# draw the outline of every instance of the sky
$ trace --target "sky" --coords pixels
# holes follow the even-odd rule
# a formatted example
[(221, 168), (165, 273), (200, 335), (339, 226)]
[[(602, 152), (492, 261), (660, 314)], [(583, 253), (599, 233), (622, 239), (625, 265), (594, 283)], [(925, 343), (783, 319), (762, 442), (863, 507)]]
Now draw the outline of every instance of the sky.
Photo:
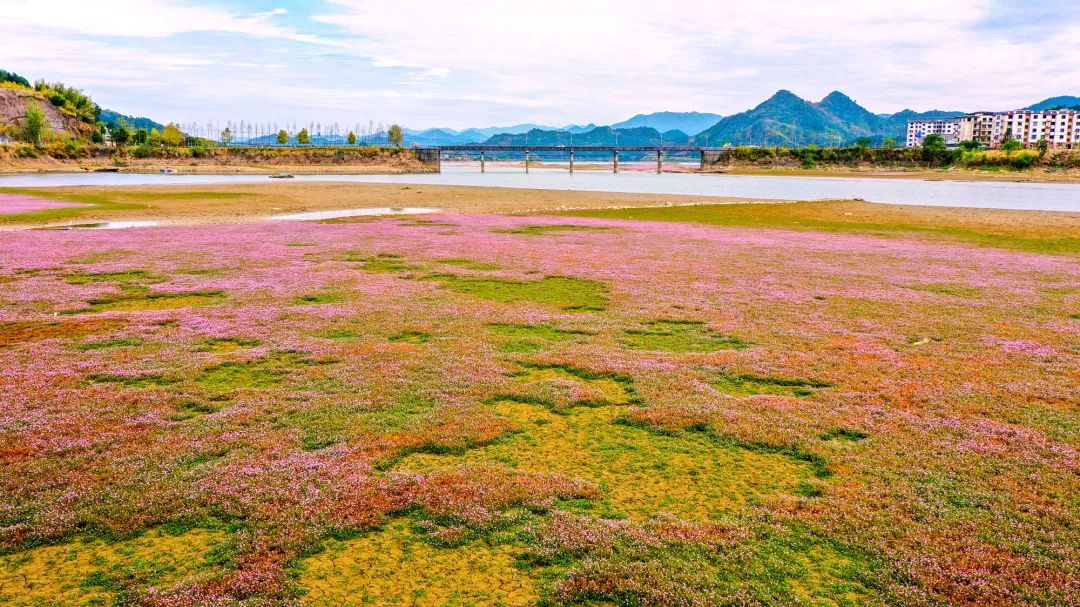
[(726, 115), (749, 109), (781, 88), (815, 101), (836, 89), (873, 111), (1014, 109), (1054, 95), (1080, 95), (1080, 9), (1075, 0), (850, 0), (808, 1), (642, 0), (96, 0), (0, 0), (0, 67), (34, 80), (60, 81), (85, 90), (103, 107), (164, 122), (239, 121), (340, 124), (398, 123), (410, 128), (445, 127), (456, 128), (535, 123), (551, 125), (610, 123), (653, 111), (707, 111)]

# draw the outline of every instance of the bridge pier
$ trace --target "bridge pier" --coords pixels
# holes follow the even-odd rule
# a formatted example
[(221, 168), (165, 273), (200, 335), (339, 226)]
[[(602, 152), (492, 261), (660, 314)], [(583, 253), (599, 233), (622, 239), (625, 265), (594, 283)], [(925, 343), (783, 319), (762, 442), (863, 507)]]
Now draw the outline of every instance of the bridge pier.
[(612, 150), (613, 156), (613, 173), (619, 173), (619, 154), (618, 150)]
[(657, 150), (657, 173), (661, 175), (663, 168), (663, 150)]
[(481, 149), (480, 156), (480, 164), (481, 172), (484, 173), (485, 171), (485, 151)]
[(525, 172), (529, 174), (529, 160), (530, 154), (529, 150), (524, 151), (525, 167)]
[(574, 151), (571, 149), (569, 152), (569, 172), (572, 174), (574, 171)]

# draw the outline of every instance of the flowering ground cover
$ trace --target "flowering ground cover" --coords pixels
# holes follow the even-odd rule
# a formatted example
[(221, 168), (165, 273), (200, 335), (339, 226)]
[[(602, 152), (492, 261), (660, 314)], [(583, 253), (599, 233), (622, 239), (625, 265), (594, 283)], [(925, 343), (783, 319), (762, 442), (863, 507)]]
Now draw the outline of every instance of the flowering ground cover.
[(50, 200), (38, 197), (26, 196), (12, 194), (0, 193), (0, 214), (7, 215), (16, 214), (16, 215), (61, 208), (72, 207), (77, 207), (76, 204), (67, 202)]
[(1071, 605), (1080, 602), (1080, 425), (1080, 270), (1069, 250), (998, 246), (936, 231), (821, 229), (560, 217), (443, 214), (439, 216), (136, 229), (101, 232), (10, 232), (0, 242), (0, 604), (245, 605)]

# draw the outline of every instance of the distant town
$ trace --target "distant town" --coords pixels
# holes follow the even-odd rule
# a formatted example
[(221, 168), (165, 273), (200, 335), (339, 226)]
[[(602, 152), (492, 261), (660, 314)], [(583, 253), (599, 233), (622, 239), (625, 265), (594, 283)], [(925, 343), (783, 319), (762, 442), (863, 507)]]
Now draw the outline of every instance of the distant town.
[(1021, 110), (998, 112), (977, 112), (957, 117), (932, 119), (913, 119), (908, 121), (906, 144), (909, 148), (921, 146), (929, 135), (940, 135), (948, 146), (955, 146), (964, 141), (974, 141), (986, 147), (995, 148), (1007, 147), (1008, 142), (1014, 142), (1020, 147), (1037, 147), (1040, 141), (1045, 141), (1048, 148), (1075, 149), (1080, 145), (1080, 112), (1070, 109), (1056, 109), (1043, 111)]

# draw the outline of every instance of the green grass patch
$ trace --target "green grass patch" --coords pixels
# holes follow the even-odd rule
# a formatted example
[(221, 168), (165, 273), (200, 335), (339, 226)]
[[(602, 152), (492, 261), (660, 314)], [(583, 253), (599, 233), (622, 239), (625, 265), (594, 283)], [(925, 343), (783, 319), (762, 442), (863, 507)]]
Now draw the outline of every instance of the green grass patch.
[(513, 340), (500, 343), (496, 346), (497, 350), (504, 353), (521, 354), (538, 352), (543, 349), (544, 344), (535, 341), (519, 340)]
[(356, 339), (362, 337), (362, 333), (348, 328), (333, 328), (322, 331), (316, 333), (315, 336), (323, 339), (342, 340)]
[(291, 371), (317, 363), (300, 353), (291, 351), (279, 351), (259, 359), (242, 362), (226, 362), (203, 371), (195, 380), (198, 385), (210, 390), (220, 392), (242, 389), (261, 389), (273, 387), (283, 382)]
[(662, 319), (645, 323), (643, 328), (626, 330), (621, 342), (629, 348), (639, 350), (659, 351), (683, 353), (699, 353), (710, 352), (722, 349), (744, 349), (751, 344), (708, 328), (703, 322), (695, 321)]
[(751, 395), (764, 394), (794, 397), (807, 397), (831, 386), (829, 383), (813, 380), (752, 375), (753, 374), (732, 374), (723, 372), (713, 374), (709, 381), (710, 385), (722, 392), (734, 395)]
[(958, 297), (976, 297), (981, 294), (981, 290), (967, 285), (950, 283), (930, 283), (932, 284), (912, 285), (906, 287), (913, 290), (942, 294)]
[(169, 418), (173, 421), (185, 421), (203, 415), (214, 413), (222, 409), (222, 405), (218, 402), (209, 402), (193, 400), (185, 400), (175, 407), (174, 414)]
[(155, 206), (147, 203), (192, 200), (217, 200), (234, 199), (252, 195), (247, 193), (198, 191), (190, 192), (152, 192), (134, 189), (130, 190), (110, 189), (102, 193), (88, 194), (56, 193), (46, 188), (0, 188), (0, 193), (29, 196), (51, 200), (78, 204), (86, 206), (47, 209), (22, 213), (0, 215), (0, 224), (43, 223), (72, 219), (88, 212), (100, 213), (107, 212), (144, 210)]
[(500, 352), (509, 353), (533, 353), (543, 349), (546, 343), (564, 341), (587, 335), (593, 335), (592, 332), (576, 329), (565, 329), (546, 324), (532, 325), (500, 323), (495, 323), (486, 326), (492, 333), (512, 339), (498, 344), (497, 348)]
[(143, 344), (142, 340), (134, 338), (118, 338), (114, 339), (108, 339), (85, 342), (75, 347), (80, 351), (97, 351), (136, 346)]
[(74, 273), (65, 275), (65, 279), (72, 284), (111, 283), (136, 283), (159, 282), (163, 279), (156, 278), (147, 271), (135, 269), (115, 272), (89, 273)]
[(422, 344), (430, 341), (435, 337), (431, 334), (426, 332), (411, 330), (407, 330), (388, 335), (388, 341), (396, 343)]
[(196, 349), (199, 352), (212, 352), (217, 353), (228, 352), (253, 347), (260, 345), (260, 341), (241, 338), (209, 338), (202, 341)]
[(518, 227), (491, 230), (496, 233), (539, 236), (551, 233), (562, 232), (603, 231), (613, 230), (614, 228), (607, 226), (595, 226), (576, 224), (531, 224)]
[(922, 233), (957, 239), (983, 246), (1000, 247), (1047, 254), (1080, 254), (1080, 237), (1075, 229), (1059, 226), (989, 225), (960, 218), (950, 221), (886, 205), (845, 201), (813, 201), (792, 203), (729, 204), (567, 211), (558, 214), (567, 216), (696, 223), (726, 227), (769, 228), (876, 234)]
[(295, 305), (317, 305), (338, 303), (342, 301), (343, 297), (340, 293), (332, 291), (322, 291), (313, 293), (294, 298), (291, 302)]
[(431, 398), (420, 394), (410, 393), (394, 400), (390, 406), (378, 410), (365, 412), (361, 417), (364, 426), (381, 431), (398, 430), (406, 428), (419, 417), (435, 409), (437, 402)]
[(159, 374), (133, 375), (99, 374), (93, 374), (86, 377), (88, 383), (95, 384), (116, 384), (131, 388), (145, 389), (168, 386), (177, 383), (177, 380), (165, 377)]
[(441, 264), (449, 265), (466, 269), (480, 271), (493, 271), (501, 269), (498, 265), (489, 263), (479, 262), (467, 259), (438, 259), (437, 262)]
[[(595, 372), (568, 364), (548, 363), (516, 362), (519, 370), (508, 374), (518, 380), (527, 391), (517, 395), (524, 396), (525, 400), (509, 395), (499, 395), (497, 399), (543, 405), (557, 412), (580, 406), (591, 407), (610, 405), (642, 404), (643, 400), (635, 387), (633, 378), (625, 374), (610, 372)], [(583, 396), (577, 391), (566, 392), (568, 380), (588, 388), (591, 395)]]
[(191, 292), (148, 293), (144, 292), (127, 293), (109, 297), (89, 300), (86, 308), (64, 311), (63, 314), (97, 313), (111, 311), (144, 311), (173, 309), (208, 305), (219, 302), (225, 299), (225, 293), (221, 291), (195, 291)]
[(562, 341), (581, 336), (594, 335), (592, 332), (578, 329), (565, 329), (546, 324), (534, 325), (499, 323), (486, 325), (490, 331), (502, 336), (521, 339), (539, 339), (551, 341)]
[(825, 433), (821, 436), (822, 440), (829, 441), (852, 442), (859, 442), (869, 437), (869, 434), (860, 430), (848, 428), (835, 428)]
[(64, 202), (74, 203), (87, 206), (54, 208), (20, 213), (0, 215), (0, 224), (41, 223), (51, 222), (74, 218), (86, 212), (123, 211), (146, 209), (147, 205), (138, 202), (120, 199), (109, 194), (62, 194), (53, 192), (48, 189), (30, 188), (0, 188), (0, 193), (28, 196)]
[(365, 271), (380, 273), (392, 273), (407, 272), (421, 270), (421, 267), (408, 263), (401, 255), (388, 253), (381, 253), (374, 256), (365, 256), (354, 253), (347, 253), (345, 259), (345, 261), (362, 263)]
[(553, 305), (565, 310), (584, 311), (601, 311), (606, 309), (608, 304), (606, 285), (600, 282), (570, 277), (550, 276), (537, 280), (528, 281), (497, 278), (466, 277), (450, 274), (433, 274), (427, 278), (441, 283), (444, 287), (456, 292), (484, 299), (506, 303), (529, 302), (548, 305)]

